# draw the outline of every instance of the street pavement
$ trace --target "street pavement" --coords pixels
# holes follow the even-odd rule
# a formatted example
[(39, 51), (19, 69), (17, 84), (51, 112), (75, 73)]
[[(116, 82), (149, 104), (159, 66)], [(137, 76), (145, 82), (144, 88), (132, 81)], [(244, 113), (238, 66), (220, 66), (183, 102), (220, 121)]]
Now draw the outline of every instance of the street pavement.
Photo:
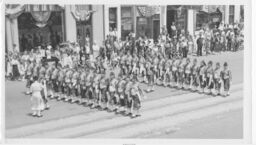
[[(231, 96), (227, 97), (214, 97), (207, 95), (190, 92), (167, 87), (157, 86), (155, 92), (147, 93), (147, 99), (142, 101), (141, 117), (133, 119), (112, 113), (89, 108), (81, 105), (67, 103), (62, 101), (50, 100), (51, 109), (43, 112), (43, 118), (35, 118), (30, 116), (30, 97), (25, 95), (25, 82), (16, 82), (6, 81), (5, 114), (6, 138), (187, 138), (242, 138), (243, 102), (243, 51), (237, 52), (227, 52), (216, 55), (206, 56), (198, 58), (199, 60), (203, 59), (207, 61), (211, 59), (214, 63), (217, 61), (223, 65), (225, 61), (229, 63), (229, 66), (232, 72), (233, 78), (231, 89)], [(146, 90), (146, 84), (141, 84), (142, 88)], [(236, 134), (231, 130), (237, 130)], [(222, 133), (221, 137), (217, 135)]]

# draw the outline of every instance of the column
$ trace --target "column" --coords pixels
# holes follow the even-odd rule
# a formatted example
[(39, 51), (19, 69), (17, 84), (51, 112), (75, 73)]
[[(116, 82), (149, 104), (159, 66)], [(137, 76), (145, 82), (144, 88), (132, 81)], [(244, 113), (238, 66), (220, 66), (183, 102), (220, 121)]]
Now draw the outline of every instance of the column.
[(105, 5), (104, 10), (104, 23), (105, 27), (104, 25), (105, 29), (105, 38), (109, 33), (109, 6), (107, 5)]
[(72, 15), (71, 11), (71, 7), (74, 7), (74, 5), (65, 5), (65, 27), (66, 37), (66, 41), (75, 42), (77, 41), (77, 34), (76, 25), (76, 21)]
[(166, 6), (161, 6), (160, 9), (161, 9), (160, 12), (160, 31), (161, 33), (161, 29), (164, 25), (166, 28), (166, 17), (167, 19), (166, 12), (167, 14)]
[(135, 6), (132, 7), (132, 11), (133, 17), (132, 16), (133, 19), (133, 32), (136, 36), (137, 22), (137, 7)]
[(194, 10), (193, 17), (194, 20), (193, 25), (194, 27), (193, 28), (194, 30), (193, 35), (195, 35), (196, 26), (197, 22), (197, 13), (199, 12), (195, 11)]
[(66, 37), (65, 26), (65, 10), (62, 10), (61, 15), (61, 22), (62, 34), (61, 32), (62, 36), (62, 42), (66, 41)]
[(194, 10), (192, 9), (188, 9), (187, 12), (187, 31), (190, 32), (188, 33), (193, 35), (194, 33)]
[(103, 7), (105, 6), (99, 5), (93, 5), (92, 8), (92, 10), (96, 11), (92, 14), (93, 20), (92, 18), (93, 31), (92, 29), (93, 33), (93, 40), (99, 45), (101, 45), (104, 39), (104, 12)]
[(5, 36), (6, 41), (6, 45), (9, 52), (10, 50), (12, 53), (13, 49), (12, 36), (11, 27), (11, 23), (9, 18), (5, 17), (5, 30), (6, 36), (5, 34), (6, 38)]
[(225, 19), (224, 23), (227, 24), (229, 24), (229, 5), (225, 5), (225, 12), (224, 16), (225, 14)]
[(117, 36), (118, 34), (118, 39), (121, 38), (121, 6), (119, 6), (121, 5), (117, 6), (117, 29), (118, 33)]
[(234, 21), (235, 23), (240, 22), (240, 5), (235, 5), (235, 10), (234, 17)]
[(20, 51), (19, 46), (19, 39), (18, 26), (18, 22), (17, 18), (13, 18), (15, 19), (11, 19), (11, 24), (12, 38), (13, 46), (15, 43), (16, 47), (16, 51), (20, 52), (18, 51)]

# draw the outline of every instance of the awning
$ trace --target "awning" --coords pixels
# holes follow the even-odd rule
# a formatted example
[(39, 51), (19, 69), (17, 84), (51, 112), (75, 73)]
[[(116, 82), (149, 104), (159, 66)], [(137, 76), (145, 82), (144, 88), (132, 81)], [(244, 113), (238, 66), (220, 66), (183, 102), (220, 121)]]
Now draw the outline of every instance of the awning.
[(137, 6), (137, 16), (148, 17), (150, 17), (156, 14), (160, 14), (160, 6)]

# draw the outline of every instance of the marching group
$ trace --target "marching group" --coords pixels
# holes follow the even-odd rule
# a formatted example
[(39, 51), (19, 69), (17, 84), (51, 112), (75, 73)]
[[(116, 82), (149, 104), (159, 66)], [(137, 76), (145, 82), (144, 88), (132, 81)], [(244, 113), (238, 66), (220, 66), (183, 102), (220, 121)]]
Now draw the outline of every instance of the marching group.
[[(39, 49), (23, 54), (16, 53), (7, 55), (7, 62), (14, 67), (7, 67), (7, 75), (12, 74), (12, 79), (27, 79), (28, 94), (32, 93), (33, 108), (33, 116), (42, 116), (40, 111), (49, 108), (48, 98), (54, 98), (68, 102), (81, 104), (85, 104), (90, 107), (102, 109), (131, 116), (132, 118), (140, 116), (141, 100), (146, 97), (145, 92), (150, 92), (154, 91), (155, 85), (199, 92), (215, 96), (228, 96), (232, 77), (231, 73), (226, 62), (222, 64), (210, 61), (206, 62), (204, 60), (200, 61), (196, 58), (187, 58), (186, 52), (181, 55), (177, 55), (177, 50), (182, 50), (187, 51), (187, 44), (186, 37), (183, 33), (176, 39), (176, 35), (168, 39), (165, 35), (161, 34), (159, 38), (158, 42), (152, 44), (151, 40), (139, 38), (136, 40), (132, 32), (121, 46), (116, 37), (108, 36), (104, 44), (105, 47), (98, 48), (98, 52), (95, 56), (94, 52), (90, 53), (90, 49), (86, 50), (71, 48), (60, 48), (55, 50), (50, 47), (46, 50)], [(53, 57), (58, 59), (53, 64), (47, 63), (45, 60)], [(145, 91), (140, 88), (140, 83), (144, 83), (149, 86)], [(176, 50), (173, 45), (176, 41), (181, 43)], [(198, 41), (197, 47), (202, 47)], [(200, 32), (200, 39), (203, 33)]]

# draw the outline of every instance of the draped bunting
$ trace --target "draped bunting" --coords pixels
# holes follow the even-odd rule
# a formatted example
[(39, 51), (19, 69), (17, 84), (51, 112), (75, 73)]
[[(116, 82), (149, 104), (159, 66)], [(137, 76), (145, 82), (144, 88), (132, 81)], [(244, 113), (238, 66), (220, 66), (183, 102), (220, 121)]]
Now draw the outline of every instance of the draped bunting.
[(224, 13), (224, 9), (225, 9), (223, 5), (206, 5), (202, 6), (201, 12), (202, 11), (209, 13), (213, 13), (217, 11), (218, 10), (222, 13)]
[(77, 6), (73, 6), (75, 7), (71, 7), (71, 12), (76, 21), (87, 21), (89, 20), (91, 16), (95, 11), (82, 9)]
[(34, 5), (26, 5), (25, 8), (25, 12), (29, 12), (40, 11), (60, 11), (64, 9), (64, 6), (62, 5), (44, 5), (40, 4), (42, 5), (38, 5), (32, 4)]
[(49, 11), (38, 11), (34, 12), (31, 12), (32, 17), (36, 20), (36, 25), (41, 28), (46, 26), (47, 24), (48, 19), (50, 18), (51, 12)]
[(137, 9), (139, 13), (139, 16), (148, 17), (150, 17), (156, 14), (159, 14), (160, 12), (160, 7), (158, 6), (138, 6)]
[(13, 19), (17, 18), (17, 17), (23, 13), (25, 9), (25, 5), (21, 5), (17, 4), (18, 5), (10, 4), (6, 4), (5, 14), (8, 18)]

